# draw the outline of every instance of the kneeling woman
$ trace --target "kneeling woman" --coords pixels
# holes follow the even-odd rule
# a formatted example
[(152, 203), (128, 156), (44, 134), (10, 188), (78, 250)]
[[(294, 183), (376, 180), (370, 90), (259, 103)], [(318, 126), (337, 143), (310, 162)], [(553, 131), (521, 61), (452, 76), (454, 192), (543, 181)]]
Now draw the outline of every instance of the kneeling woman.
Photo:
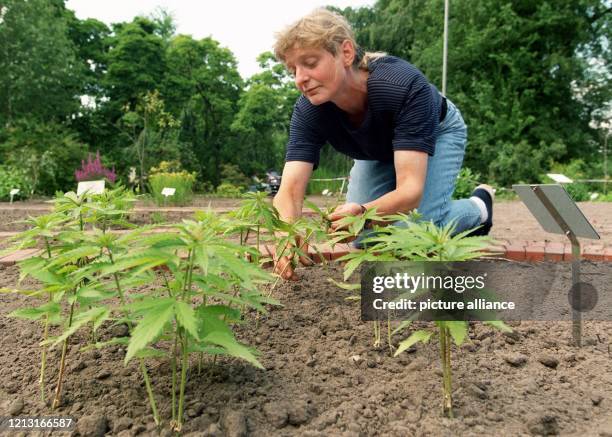
[[(474, 233), (480, 235), (487, 234), (492, 226), (493, 189), (485, 185), (479, 186), (469, 199), (451, 200), (465, 152), (468, 131), (459, 111), (452, 102), (441, 95), (416, 67), (401, 59), (379, 53), (364, 53), (358, 48), (348, 22), (341, 16), (325, 9), (318, 9), (293, 24), (276, 36), (275, 55), (294, 76), (296, 85), (302, 94), (294, 107), (281, 185), (273, 203), (286, 221), (300, 216), (307, 184), (313, 170), (319, 163), (320, 150), (327, 141), (338, 151), (354, 159), (347, 192), (347, 203), (337, 208), (331, 219), (337, 220), (346, 215), (358, 215), (375, 206), (380, 216), (417, 209), (426, 219), (441, 227), (453, 220), (458, 232), (480, 226)], [(287, 260), (277, 263), (277, 270), (283, 270)], [(289, 278), (294, 274), (286, 268), (284, 277)]]

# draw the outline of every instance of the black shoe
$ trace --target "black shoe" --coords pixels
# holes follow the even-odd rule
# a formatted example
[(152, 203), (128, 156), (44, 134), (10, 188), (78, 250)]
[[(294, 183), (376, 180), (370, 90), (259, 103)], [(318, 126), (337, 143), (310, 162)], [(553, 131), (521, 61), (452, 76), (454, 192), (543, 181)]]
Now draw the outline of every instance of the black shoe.
[(490, 193), (485, 189), (479, 186), (472, 192), (471, 197), (477, 197), (483, 201), (485, 205), (487, 210), (488, 216), (487, 220), (483, 223), (478, 226), (475, 230), (468, 234), (468, 236), (484, 236), (488, 235), (492, 227), (493, 223), (493, 199)]

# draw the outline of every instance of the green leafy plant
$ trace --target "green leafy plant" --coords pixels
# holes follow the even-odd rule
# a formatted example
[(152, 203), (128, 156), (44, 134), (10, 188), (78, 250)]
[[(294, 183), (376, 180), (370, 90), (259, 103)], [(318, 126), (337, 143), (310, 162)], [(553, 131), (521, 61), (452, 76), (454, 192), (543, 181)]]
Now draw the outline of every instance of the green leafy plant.
[[(168, 205), (175, 205), (182, 206), (190, 204), (193, 196), (193, 186), (196, 179), (196, 175), (183, 170), (179, 172), (162, 172), (154, 173), (149, 175), (150, 192), (153, 199), (158, 206)], [(162, 189), (167, 188), (175, 188), (175, 193), (171, 196), (165, 197), (162, 193)]]
[(460, 199), (469, 198), (472, 192), (476, 186), (480, 183), (479, 181), (482, 176), (478, 173), (474, 173), (470, 168), (466, 167), (462, 167), (457, 178), (455, 188), (453, 195), (453, 199)]
[[(31, 247), (42, 242), (46, 248), (45, 253), (20, 262), (21, 280), (30, 275), (42, 285), (36, 290), (13, 290), (33, 297), (48, 296), (47, 302), (40, 306), (16, 310), (13, 316), (42, 321), (44, 325), (41, 367), (41, 392), (44, 393), (44, 374), (47, 347), (61, 346), (62, 350), (55, 396), (52, 403), (53, 409), (60, 405), (62, 385), (65, 375), (68, 339), (87, 326), (91, 329), (88, 348), (102, 348), (113, 345), (127, 346), (125, 363), (138, 359), (154, 419), (159, 424), (161, 420), (147, 366), (148, 360), (168, 359), (172, 370), (172, 428), (178, 432), (182, 429), (185, 405), (185, 391), (191, 354), (198, 354), (201, 362), (205, 355), (228, 355), (243, 359), (261, 368), (256, 351), (238, 342), (233, 333), (232, 326), (243, 322), (241, 311), (247, 308), (265, 312), (264, 305), (277, 303), (259, 292), (259, 287), (271, 279), (270, 275), (246, 259), (253, 257), (254, 249), (229, 242), (223, 238), (229, 227), (228, 221), (211, 213), (199, 212), (193, 220), (186, 220), (179, 224), (166, 226), (163, 233), (150, 232), (153, 228), (141, 227), (124, 234), (113, 233), (111, 226), (126, 211), (117, 209), (117, 203), (127, 202), (125, 192), (111, 191), (99, 196), (80, 196), (70, 193), (56, 199), (54, 212), (42, 218), (32, 219), (33, 228), (19, 235), (16, 247)], [(131, 335), (98, 342), (95, 333), (105, 323), (126, 323)], [(50, 323), (60, 325), (62, 329), (58, 336), (48, 337)]]
[(240, 238), (240, 245), (248, 245), (249, 237), (252, 233), (255, 234), (257, 254), (256, 260), (258, 261), (261, 248), (263, 233), (267, 231), (267, 236), (273, 236), (280, 223), (279, 213), (269, 200), (266, 192), (248, 192), (243, 195), (244, 200), (240, 204), (239, 208), (229, 213), (230, 223), (230, 228), (227, 233), (230, 234), (239, 234)]
[(226, 182), (222, 182), (216, 189), (215, 194), (220, 197), (233, 198), (238, 198), (242, 196), (244, 191), (242, 187)]
[(17, 198), (23, 199), (28, 197), (32, 190), (32, 184), (30, 179), (27, 175), (26, 172), (15, 167), (0, 165), (0, 200), (10, 200), (10, 191), (13, 189), (20, 189), (19, 193), (14, 197)]
[[(454, 223), (439, 228), (431, 222), (421, 221), (417, 212), (410, 215), (398, 214), (381, 218), (388, 223), (392, 221), (393, 225), (384, 227), (375, 225), (372, 233), (363, 240), (364, 250), (347, 254), (339, 260), (346, 262), (344, 276), (345, 282), (363, 262), (370, 261), (465, 261), (489, 255), (483, 250), (492, 243), (491, 237), (467, 237), (470, 231), (454, 234)], [(435, 321), (437, 331), (421, 330), (416, 331), (398, 345), (395, 355), (397, 356), (418, 342), (427, 342), (434, 337), (439, 340), (440, 357), (443, 373), (443, 413), (449, 417), (453, 416), (452, 401), (451, 344), (461, 345), (467, 337), (468, 325), (467, 321)], [(345, 218), (350, 230), (342, 231), (337, 238), (346, 237), (347, 233), (353, 235), (363, 228), (367, 213), (362, 217)], [(501, 321), (486, 321), (484, 322), (500, 330), (511, 330)], [(409, 327), (412, 321), (406, 320), (393, 332), (398, 332)], [(389, 328), (388, 338), (390, 346), (392, 333)], [(371, 217), (374, 221), (380, 221), (380, 217)]]

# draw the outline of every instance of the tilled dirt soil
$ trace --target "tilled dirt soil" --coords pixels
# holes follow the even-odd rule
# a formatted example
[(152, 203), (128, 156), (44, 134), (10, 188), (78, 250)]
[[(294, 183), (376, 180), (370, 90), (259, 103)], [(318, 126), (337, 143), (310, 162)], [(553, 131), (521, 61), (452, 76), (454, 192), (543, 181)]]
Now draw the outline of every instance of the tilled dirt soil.
[[(469, 341), (460, 348), (453, 347), (453, 376), (455, 419), (441, 417), (441, 374), (436, 343), (420, 345), (393, 359), (387, 346), (373, 347), (373, 324), (360, 322), (359, 302), (345, 300), (347, 294), (329, 283), (328, 278), (341, 279), (341, 267), (332, 265), (300, 269), (301, 281), (281, 284), (273, 293), (284, 306), (272, 308), (268, 314), (237, 328), (240, 339), (259, 348), (265, 372), (233, 359), (222, 359), (213, 367), (208, 359), (199, 374), (195, 357), (188, 377), (185, 434), (195, 436), (370, 436), (541, 435), (612, 436), (612, 322), (585, 322), (585, 347), (571, 347), (569, 322), (525, 322), (513, 324), (514, 332), (506, 335), (476, 323), (471, 327)], [(150, 371), (166, 426), (157, 431), (148, 408), (144, 386), (135, 362), (123, 366), (124, 349), (116, 347), (98, 351), (79, 352), (76, 342), (86, 340), (84, 332), (71, 342), (63, 406), (54, 414), (72, 416), (79, 422), (74, 435), (171, 435), (166, 422), (170, 415), (170, 367), (165, 361), (150, 361)], [(7, 318), (7, 314), (26, 302), (24, 297), (0, 293), (0, 415), (52, 415), (51, 411), (39, 400), (38, 379), (40, 326), (32, 322)], [(17, 282), (17, 267), (0, 268), (0, 284), (7, 286)], [(53, 388), (60, 351), (50, 352), (48, 389)], [(101, 328), (101, 339), (126, 333), (121, 325)], [(610, 276), (595, 276), (595, 286), (602, 291)], [(393, 337), (395, 344), (408, 333)]]

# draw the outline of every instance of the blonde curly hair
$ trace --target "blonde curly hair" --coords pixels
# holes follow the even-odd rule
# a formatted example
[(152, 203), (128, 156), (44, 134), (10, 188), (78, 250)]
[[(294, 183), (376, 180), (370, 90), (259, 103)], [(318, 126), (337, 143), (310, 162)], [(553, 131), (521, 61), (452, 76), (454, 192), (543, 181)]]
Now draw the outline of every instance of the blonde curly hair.
[(382, 52), (364, 52), (356, 42), (353, 30), (347, 20), (341, 15), (324, 8), (318, 8), (275, 34), (276, 40), (274, 47), (274, 54), (277, 60), (284, 63), (287, 51), (295, 47), (304, 48), (321, 48), (336, 56), (342, 43), (346, 40), (350, 41), (355, 49), (354, 67), (364, 70), (368, 70), (368, 62), (387, 54)]

